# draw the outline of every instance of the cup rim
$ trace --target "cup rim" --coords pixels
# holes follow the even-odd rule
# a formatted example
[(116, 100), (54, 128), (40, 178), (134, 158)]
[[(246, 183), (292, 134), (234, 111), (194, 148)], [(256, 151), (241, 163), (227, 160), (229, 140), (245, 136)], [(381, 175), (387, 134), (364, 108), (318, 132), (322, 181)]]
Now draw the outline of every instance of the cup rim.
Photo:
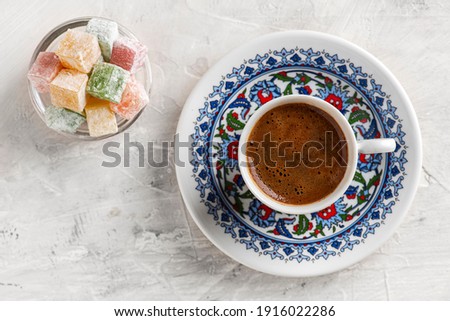
[[(239, 139), (238, 157), (241, 174), (247, 186), (256, 198), (258, 198), (261, 202), (275, 210), (288, 214), (305, 214), (317, 212), (331, 205), (343, 195), (352, 182), (354, 174), (356, 170), (358, 151), (357, 150), (357, 142), (353, 130), (347, 120), (338, 109), (322, 99), (313, 96), (293, 94), (293, 95), (279, 97), (268, 102), (255, 111), (246, 124)], [(318, 108), (334, 119), (342, 131), (346, 140), (348, 156), (347, 163), (347, 167), (343, 178), (334, 191), (323, 198), (314, 202), (306, 204), (298, 205), (287, 204), (274, 199), (268, 195), (257, 185), (249, 171), (249, 166), (244, 166), (249, 161), (243, 149), (254, 126), (262, 116), (271, 110), (285, 104), (290, 103), (304, 103)]]

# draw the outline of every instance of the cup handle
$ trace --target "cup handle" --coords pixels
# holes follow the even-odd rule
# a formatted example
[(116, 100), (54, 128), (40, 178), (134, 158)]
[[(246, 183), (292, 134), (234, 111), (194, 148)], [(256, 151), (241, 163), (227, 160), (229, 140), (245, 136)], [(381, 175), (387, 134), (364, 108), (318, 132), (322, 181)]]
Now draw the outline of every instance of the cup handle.
[(360, 153), (366, 154), (383, 153), (387, 153), (395, 151), (396, 147), (396, 143), (394, 139), (390, 138), (382, 138), (378, 139), (373, 139), (361, 140), (357, 141), (358, 151)]

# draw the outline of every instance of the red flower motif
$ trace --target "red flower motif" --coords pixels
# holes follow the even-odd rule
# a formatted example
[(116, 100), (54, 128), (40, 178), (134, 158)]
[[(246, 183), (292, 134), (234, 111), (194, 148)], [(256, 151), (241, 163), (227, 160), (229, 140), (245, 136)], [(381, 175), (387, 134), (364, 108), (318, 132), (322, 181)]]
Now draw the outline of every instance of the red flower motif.
[(303, 75), (300, 79), (300, 81), (304, 83), (306, 80), (306, 79)]
[(353, 217), (352, 215), (347, 215), (345, 220), (348, 221), (349, 221), (354, 218)]
[(352, 112), (356, 112), (356, 111), (360, 110), (360, 108), (356, 106), (351, 109)]
[(332, 83), (332, 81), (329, 77), (325, 77), (324, 82), (325, 80), (325, 84)]
[(362, 152), (359, 156), (359, 159), (361, 163), (367, 163), (366, 156), (366, 154), (362, 154)]
[(312, 88), (311, 90), (310, 86), (303, 86), (305, 87), (301, 87), (297, 88), (297, 89), (300, 95), (301, 94), (305, 94), (310, 95), (312, 92)]
[(233, 118), (238, 119), (238, 114), (235, 112), (233, 112), (232, 115)]
[(350, 194), (346, 195), (348, 199), (354, 199), (356, 197), (356, 193), (354, 194)]
[(360, 120), (362, 123), (365, 123), (369, 120), (366, 118), (364, 118)]
[[(293, 226), (293, 230), (296, 232), (297, 232), (299, 228), (299, 224), (297, 224)], [(308, 224), (308, 230), (311, 230), (313, 227), (313, 225), (310, 221)]]
[(228, 131), (233, 132), (234, 130), (235, 129), (230, 126), (228, 125), (227, 124), (226, 128)]
[(319, 229), (315, 229), (314, 232), (315, 235), (317, 235), (321, 232), (320, 231)]
[(222, 128), (220, 129), (219, 130), (219, 135), (223, 135), (225, 132), (226, 131)]
[(341, 98), (333, 94), (329, 94), (325, 99), (325, 101), (326, 101), (335, 107), (339, 110), (342, 110), (342, 105), (343, 103)]
[(239, 141), (234, 141), (230, 143), (229, 143), (227, 147), (227, 150), (228, 158), (237, 160), (238, 158), (238, 151)]
[(273, 99), (273, 95), (272, 92), (269, 91), (269, 92), (268, 96), (267, 93), (264, 92), (264, 89), (262, 89), (258, 91), (257, 95), (262, 105)]
[(262, 210), (260, 211), (265, 213), (264, 214), (262, 217), (259, 217), (263, 220), (267, 220), (270, 217), (274, 210), (266, 205), (262, 204), (258, 207), (258, 210)]
[(245, 98), (245, 94), (243, 93), (242, 93), (238, 95), (237, 98), (241, 98), (241, 99)]
[(374, 182), (374, 186), (379, 186), (380, 182), (380, 179), (379, 179)]
[(337, 213), (335, 206), (335, 204), (334, 204), (330, 206), (321, 211), (319, 211), (317, 215), (322, 219), (325, 220), (327, 220), (335, 216)]
[(277, 74), (285, 77), (287, 77), (287, 72), (286, 71), (282, 71)]

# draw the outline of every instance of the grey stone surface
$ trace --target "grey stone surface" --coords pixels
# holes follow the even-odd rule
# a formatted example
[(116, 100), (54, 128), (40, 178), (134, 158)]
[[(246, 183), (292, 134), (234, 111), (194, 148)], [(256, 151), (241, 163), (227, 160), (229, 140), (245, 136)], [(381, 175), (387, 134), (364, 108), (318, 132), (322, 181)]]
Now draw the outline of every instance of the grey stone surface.
[[(16, 1), (2, 0), (0, 14), (0, 111), (0, 299), (89, 300), (198, 300), (284, 299), (289, 300), (321, 299), (328, 300), (407, 300), (450, 299), (450, 221), (447, 217), (450, 204), (449, 133), (450, 122), (447, 87), (450, 81), (449, 51), (450, 5), (447, 1), (416, 0), (412, 1), (240, 1)], [(394, 236), (373, 255), (348, 269), (322, 277), (289, 279), (262, 274), (240, 265), (220, 252), (203, 235), (189, 216), (179, 193), (173, 163), (167, 168), (138, 167), (136, 151), (132, 152), (131, 167), (101, 168), (103, 142), (85, 142), (70, 140), (49, 130), (34, 111), (28, 97), (26, 76), (29, 60), (36, 45), (51, 28), (68, 19), (89, 15), (106, 16), (132, 29), (147, 46), (155, 77), (150, 106), (128, 132), (132, 141), (156, 141), (157, 147), (173, 137), (183, 104), (193, 87), (206, 70), (231, 49), (257, 36), (276, 31), (295, 29), (307, 29), (327, 32), (354, 42), (375, 55), (396, 75), (410, 96), (419, 119), (423, 137), (424, 156), (421, 185), (408, 215)], [(123, 133), (107, 141), (123, 142)]]

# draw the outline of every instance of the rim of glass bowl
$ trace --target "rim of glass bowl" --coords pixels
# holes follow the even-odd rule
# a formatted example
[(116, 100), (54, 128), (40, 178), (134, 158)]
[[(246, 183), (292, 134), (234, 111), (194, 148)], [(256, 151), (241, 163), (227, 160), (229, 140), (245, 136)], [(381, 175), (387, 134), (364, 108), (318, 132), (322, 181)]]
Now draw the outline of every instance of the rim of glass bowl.
[[(53, 44), (56, 39), (69, 29), (86, 26), (89, 20), (93, 18), (97, 18), (112, 21), (114, 20), (102, 17), (92, 16), (87, 16), (69, 20), (60, 24), (46, 34), (37, 46), (32, 56), (29, 66), (29, 70), (40, 52), (45, 51)], [(97, 137), (91, 137), (88, 131), (82, 131), (78, 130), (73, 134), (59, 131), (49, 128), (50, 129), (58, 133), (67, 137), (90, 141), (101, 140), (114, 136), (128, 129), (139, 117), (147, 106), (147, 104), (131, 119), (129, 120), (119, 117), (117, 123), (118, 129), (117, 133), (105, 135)], [(28, 90), (34, 108), (45, 124), (45, 118), (44, 113), (47, 106), (43, 101), (40, 92), (39, 94), (28, 79)], [(151, 91), (152, 83), (152, 76), (150, 63), (147, 55), (144, 62), (144, 66), (136, 73), (143, 72), (144, 74), (144, 79), (143, 84), (149, 96)], [(119, 34), (137, 40), (139, 39), (129, 30), (115, 21), (118, 25), (119, 29)]]

